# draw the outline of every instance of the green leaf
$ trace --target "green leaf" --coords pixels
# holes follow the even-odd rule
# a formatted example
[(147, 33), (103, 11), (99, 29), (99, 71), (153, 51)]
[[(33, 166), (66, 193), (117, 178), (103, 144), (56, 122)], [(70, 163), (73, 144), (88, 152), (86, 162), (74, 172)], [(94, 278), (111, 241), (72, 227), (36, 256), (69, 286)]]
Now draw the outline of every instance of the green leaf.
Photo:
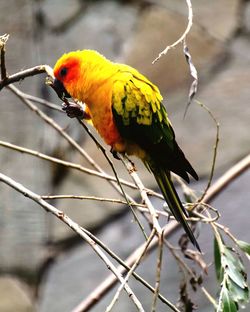
[(230, 247), (226, 246), (225, 250), (224, 251), (224, 252), (226, 255), (228, 259), (230, 259), (231, 262), (237, 267), (242, 270), (244, 270), (244, 266), (239, 254), (235, 250)]
[(244, 271), (244, 267), (242, 262), (238, 255), (232, 253), (234, 252), (227, 247), (226, 247), (222, 256), (221, 262), (223, 267), (227, 272), (229, 276), (237, 285), (243, 289), (247, 287), (246, 278), (246, 274)]
[(218, 281), (221, 282), (222, 276), (221, 258), (221, 255), (217, 239), (216, 238), (215, 236), (214, 238), (214, 254), (215, 268), (216, 276)]
[(231, 280), (229, 281), (228, 282), (228, 288), (230, 295), (231, 298), (236, 302), (241, 303), (245, 303), (249, 301), (249, 291), (248, 287), (245, 287), (244, 289), (240, 287), (235, 283)]
[(216, 312), (237, 312), (237, 307), (235, 303), (231, 298), (227, 289), (224, 285), (221, 291), (220, 297), (219, 304), (217, 308)]
[(249, 256), (250, 254), (250, 244), (244, 241), (238, 240), (237, 239), (237, 244), (241, 250), (248, 254)]
[[(234, 312), (238, 311), (239, 305), (242, 305), (249, 301), (249, 290), (247, 282), (247, 276), (244, 265), (240, 256), (232, 247), (226, 246), (221, 237), (219, 233), (218, 235), (220, 236), (216, 236), (214, 240), (214, 249), (215, 267), (218, 280), (221, 282), (221, 288), (218, 306), (216, 312)], [(238, 246), (245, 252), (250, 254), (250, 244), (242, 241), (237, 241)]]
[(235, 303), (231, 298), (227, 289), (225, 287), (222, 295), (223, 309), (222, 311), (225, 312), (237, 312), (237, 307)]

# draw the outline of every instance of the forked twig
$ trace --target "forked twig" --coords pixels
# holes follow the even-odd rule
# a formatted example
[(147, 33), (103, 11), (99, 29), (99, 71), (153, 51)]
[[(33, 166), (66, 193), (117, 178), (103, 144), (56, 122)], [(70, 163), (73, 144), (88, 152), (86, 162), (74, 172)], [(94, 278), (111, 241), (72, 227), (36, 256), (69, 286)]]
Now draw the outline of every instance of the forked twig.
[[(72, 312), (85, 312), (89, 311), (96, 303), (96, 298), (101, 299), (110, 289), (112, 287), (116, 284), (117, 280), (114, 275), (111, 275), (103, 281), (94, 291), (75, 308)], [(131, 269), (131, 267), (135, 262), (138, 258), (138, 255), (145, 249), (146, 242), (136, 249), (124, 262), (115, 254), (110, 250), (99, 240), (90, 233), (89, 234), (92, 239), (98, 244), (118, 262), (122, 267), (119, 269), (122, 274)], [(164, 236), (166, 237), (172, 233), (175, 229), (176, 221), (174, 221), (163, 228)], [(180, 312), (178, 308), (159, 293), (158, 298), (164, 303), (173, 311)], [(155, 289), (144, 280), (136, 273), (132, 272), (133, 276), (138, 280), (152, 292), (155, 293)], [(158, 245), (158, 237), (155, 235), (147, 250), (148, 252), (152, 252)]]
[(167, 46), (163, 51), (159, 53), (158, 57), (155, 58), (152, 63), (153, 64), (159, 60), (162, 56), (167, 54), (169, 50), (173, 48), (183, 41), (185, 39), (191, 28), (193, 23), (193, 13), (191, 0), (186, 0), (186, 1), (188, 8), (188, 24), (184, 32), (181, 37), (172, 44)]
[[(233, 167), (231, 168), (208, 189), (203, 201), (207, 203), (211, 202), (214, 198), (218, 195), (236, 178), (250, 167), (250, 154), (243, 159)], [(116, 281), (111, 276), (103, 282), (96, 290), (98, 293), (97, 297), (100, 298), (106, 293), (106, 289), (108, 289), (114, 285)], [(90, 310), (88, 309), (95, 304), (91, 295), (80, 303), (74, 312), (85, 312)], [(164, 237), (170, 236), (169, 235), (178, 229), (179, 223), (174, 220), (169, 223), (163, 228)], [(133, 264), (136, 259), (137, 255), (136, 251), (125, 261), (127, 265)], [(149, 247), (148, 252), (154, 249), (158, 246), (158, 237), (155, 237)], [(180, 311), (173, 305), (171, 308), (175, 311)], [(209, 298), (209, 293), (205, 295)], [(162, 301), (160, 294), (159, 297)]]
[[(42, 111), (33, 103), (29, 100), (25, 98), (23, 98), (22, 93), (19, 89), (12, 85), (8, 86), (8, 87), (13, 93), (17, 95), (20, 100), (30, 109), (34, 112), (44, 121), (56, 130), (66, 141), (84, 157), (90, 164), (92, 166), (98, 171), (101, 173), (106, 175), (105, 171), (96, 163), (80, 145), (69, 135), (65, 132), (59, 124), (58, 124), (51, 118)], [(116, 191), (121, 195), (121, 191), (118, 185), (114, 182), (110, 180), (108, 180), (108, 181)]]
[(142, 224), (136, 212), (130, 202), (134, 202), (125, 192), (123, 188), (117, 173), (114, 167), (113, 163), (107, 154), (105, 149), (99, 142), (92, 134), (88, 128), (81, 119), (77, 119), (78, 121), (82, 126), (90, 137), (101, 151), (106, 159), (112, 170), (118, 184), (120, 188), (122, 194), (134, 217), (136, 222), (139, 226), (144, 236), (145, 240), (149, 239), (148, 238), (143, 225)]
[[(63, 212), (59, 210), (44, 200), (37, 194), (31, 191), (25, 187), (21, 184), (1, 173), (0, 174), (0, 181), (8, 185), (24, 195), (24, 196), (29, 198), (34, 201), (47, 211), (51, 212), (54, 215), (70, 227), (74, 231), (85, 240), (106, 265), (112, 272), (121, 283), (125, 282), (121, 274), (105, 254), (101, 249), (82, 229), (78, 224), (71, 219)], [(132, 300), (136, 307), (139, 312), (144, 312), (142, 305), (132, 290), (126, 282), (124, 284), (124, 288), (127, 293), (129, 298)]]
[[(104, 172), (103, 173), (99, 171), (93, 170), (82, 166), (82, 165), (64, 160), (44, 154), (35, 150), (30, 149), (23, 147), (4, 141), (0, 141), (0, 146), (7, 148), (36, 157), (50, 162), (59, 164), (68, 168), (74, 169), (85, 173), (91, 175), (110, 181), (116, 182), (116, 178)], [(133, 189), (137, 189), (138, 188), (134, 184), (123, 179), (120, 179), (121, 184), (128, 187)], [(150, 189), (146, 191), (150, 192)]]
[[(141, 251), (133, 265), (128, 272), (124, 279), (124, 282), (120, 284), (120, 285), (117, 291), (110, 304), (107, 308), (105, 312), (111, 312), (111, 311), (115, 304), (118, 300), (121, 292), (125, 285), (125, 283), (127, 283), (130, 277), (138, 266), (141, 260), (146, 253), (149, 245), (154, 237), (155, 235), (155, 229), (153, 229), (151, 233), (146, 242), (145, 246)], [(155, 291), (156, 295), (157, 295), (160, 293)]]
[(162, 261), (163, 253), (163, 246), (164, 236), (162, 231), (162, 235), (159, 238), (158, 250), (157, 265), (156, 275), (155, 290), (153, 298), (152, 309), (151, 307), (151, 312), (156, 312), (156, 308), (157, 300), (160, 290), (161, 274)]
[(148, 197), (147, 193), (141, 180), (135, 171), (134, 165), (131, 162), (126, 156), (126, 155), (121, 154), (121, 159), (123, 163), (127, 169), (132, 178), (134, 182), (137, 186), (139, 190), (143, 201), (148, 208), (149, 211), (152, 218), (153, 226), (158, 236), (161, 237), (162, 233), (162, 228), (161, 228), (157, 219), (157, 214), (154, 207)]

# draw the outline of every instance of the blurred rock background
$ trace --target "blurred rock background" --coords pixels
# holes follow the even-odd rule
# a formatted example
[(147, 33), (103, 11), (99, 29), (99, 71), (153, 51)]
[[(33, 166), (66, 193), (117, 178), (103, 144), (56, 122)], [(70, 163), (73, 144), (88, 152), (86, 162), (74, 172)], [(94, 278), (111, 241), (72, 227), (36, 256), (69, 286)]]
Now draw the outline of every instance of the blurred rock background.
[[(194, 102), (189, 109), (185, 120), (183, 116), (191, 80), (181, 45), (171, 50), (153, 66), (152, 61), (166, 46), (174, 42), (183, 32), (187, 24), (187, 10), (185, 0), (104, 0), (100, 1), (74, 0), (1, 0), (0, 5), (0, 34), (10, 33), (6, 55), (7, 69), (10, 74), (39, 64), (48, 64), (52, 66), (60, 55), (66, 51), (86, 48), (97, 50), (113, 60), (127, 63), (137, 68), (159, 86), (176, 132), (177, 140), (201, 177), (201, 184), (194, 184), (198, 191), (202, 191), (210, 170), (216, 131), (214, 123), (204, 109)], [(71, 230), (28, 200), (5, 185), (0, 184), (0, 311), (69, 311), (81, 301), (108, 273), (85, 245), (76, 238)], [(250, 55), (250, 2), (241, 0), (193, 0), (194, 24), (187, 40), (193, 61), (199, 72), (199, 90), (196, 99), (208, 106), (220, 124), (220, 139), (216, 170), (217, 177), (250, 152)], [(105, 181), (72, 171), (65, 171), (44, 161), (0, 147), (0, 170), (39, 194), (73, 194), (118, 197)], [(11, 92), (5, 89), (0, 92), (0, 139), (45, 153), (87, 165), (62, 139), (58, 134), (27, 109)], [(95, 202), (58, 200), (54, 204), (83, 226), (96, 231), (105, 242), (125, 258), (142, 241), (126, 207)], [(249, 210), (249, 188), (250, 174), (246, 173), (236, 181), (213, 203), (222, 213), (222, 220), (239, 239), (249, 241)], [(112, 173), (106, 161), (76, 122), (67, 118), (62, 114), (42, 108), (75, 138), (106, 171)], [(58, 99), (44, 84), (44, 77), (34, 77), (18, 83), (18, 87), (24, 91), (58, 103)], [(178, 271), (170, 256), (165, 263), (167, 273), (162, 283), (165, 295), (174, 301), (178, 299)], [(212, 261), (212, 236), (208, 226), (204, 226), (199, 240), (208, 260)], [(143, 167), (136, 163), (141, 177), (148, 187), (155, 186), (152, 178)], [(148, 265), (154, 267), (155, 259), (152, 254), (140, 269), (145, 276)], [(131, 311), (125, 295), (116, 311)], [(197, 298), (202, 311), (211, 311), (206, 299)], [(103, 311), (112, 294), (102, 302), (92, 311)], [(119, 162), (113, 161), (120, 175), (129, 179)], [(216, 292), (212, 279), (206, 282), (215, 296)], [(149, 273), (148, 279), (154, 280), (154, 271)], [(213, 275), (213, 265), (209, 270), (209, 277)]]

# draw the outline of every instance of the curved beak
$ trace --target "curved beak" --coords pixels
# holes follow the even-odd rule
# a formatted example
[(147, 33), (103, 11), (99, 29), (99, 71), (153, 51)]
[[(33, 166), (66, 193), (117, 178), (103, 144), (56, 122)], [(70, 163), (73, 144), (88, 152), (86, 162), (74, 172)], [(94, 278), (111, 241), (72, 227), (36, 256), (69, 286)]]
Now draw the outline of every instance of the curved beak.
[(64, 97), (69, 98), (72, 96), (68, 93), (63, 84), (61, 81), (55, 78), (51, 86), (52, 86), (52, 87), (55, 91), (60, 99), (63, 99)]

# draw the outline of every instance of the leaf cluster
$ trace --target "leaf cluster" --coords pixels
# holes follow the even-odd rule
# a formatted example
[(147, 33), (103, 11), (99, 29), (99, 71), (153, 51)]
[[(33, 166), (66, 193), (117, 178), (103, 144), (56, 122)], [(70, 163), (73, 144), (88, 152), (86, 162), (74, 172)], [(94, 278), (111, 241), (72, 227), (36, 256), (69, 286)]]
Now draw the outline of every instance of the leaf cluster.
[[(228, 246), (226, 246), (220, 234), (217, 232), (215, 237), (214, 244), (214, 254), (216, 274), (218, 280), (221, 284), (221, 288), (219, 298), (219, 302), (217, 307), (216, 312), (235, 312), (239, 310), (239, 306), (246, 304), (249, 300), (249, 288), (247, 282), (247, 276), (244, 265), (240, 256), (238, 252), (234, 249)], [(241, 241), (236, 241), (238, 247), (247, 254), (250, 254), (250, 246), (248, 243)]]

